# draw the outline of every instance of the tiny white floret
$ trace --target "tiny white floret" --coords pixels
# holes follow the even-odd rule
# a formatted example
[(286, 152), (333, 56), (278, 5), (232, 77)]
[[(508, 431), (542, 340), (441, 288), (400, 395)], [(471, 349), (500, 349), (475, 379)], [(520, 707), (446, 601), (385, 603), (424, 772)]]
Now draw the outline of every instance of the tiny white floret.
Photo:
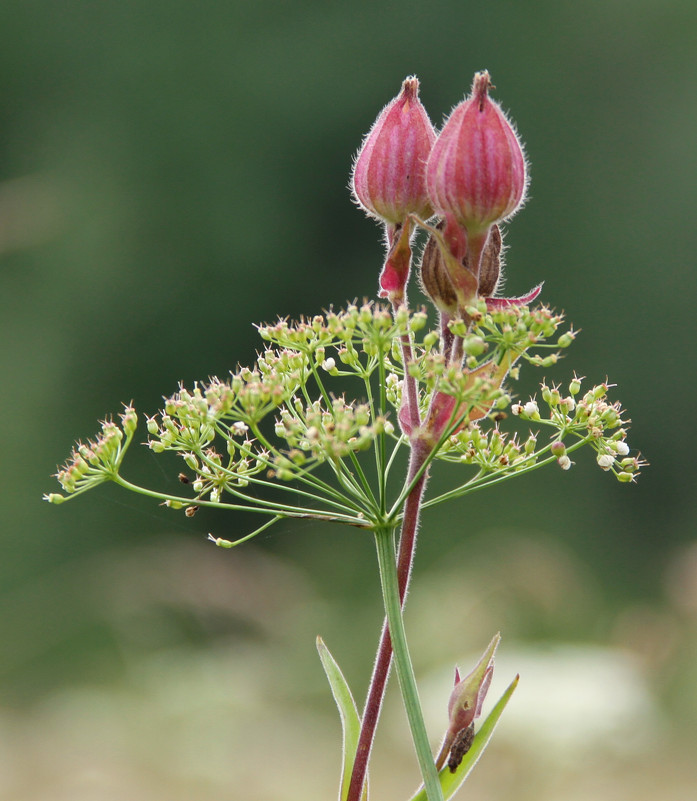
[(625, 456), (629, 454), (630, 449), (626, 442), (622, 441), (617, 441), (614, 446), (617, 453), (621, 456)]
[(523, 410), (527, 416), (531, 417), (537, 413), (539, 413), (539, 409), (538, 405), (534, 400), (530, 400), (524, 405)]
[(606, 471), (611, 469), (614, 463), (615, 458), (612, 454), (608, 453), (598, 454), (597, 463), (602, 469)]

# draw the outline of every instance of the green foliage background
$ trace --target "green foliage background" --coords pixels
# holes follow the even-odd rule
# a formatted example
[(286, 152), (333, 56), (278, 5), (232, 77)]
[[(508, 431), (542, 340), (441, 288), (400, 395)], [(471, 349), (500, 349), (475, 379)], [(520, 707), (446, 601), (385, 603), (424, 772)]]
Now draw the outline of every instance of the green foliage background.
[[(583, 334), (548, 380), (567, 381), (573, 368), (594, 383), (608, 375), (634, 419), (630, 440), (651, 463), (637, 486), (620, 486), (598, 471), (589, 452), (570, 473), (542, 473), (425, 516), (408, 622), (423, 676), (462, 660), (501, 627), (506, 644), (539, 654), (567, 643), (630, 657), (650, 703), (664, 766), (642, 762), (655, 738), (615, 751), (589, 748), (591, 769), (542, 756), (541, 766), (506, 738), (490, 768), (481, 767), (480, 797), (642, 798), (659, 787), (662, 799), (677, 799), (695, 777), (689, 754), (697, 732), (697, 579), (694, 404), (697, 90), (697, 6), (687, 0), (590, 0), (586, 2), (322, 2), (146, 0), (96, 3), (11, 0), (0, 5), (0, 369), (2, 377), (2, 512), (0, 527), (0, 762), (6, 762), (0, 789), (5, 799), (91, 798), (311, 798), (334, 790), (340, 741), (312, 641), (321, 632), (361, 698), (380, 619), (372, 543), (353, 531), (289, 523), (243, 550), (221, 553), (204, 541), (207, 531), (234, 539), (249, 521), (203, 513), (192, 520), (107, 488), (59, 509), (40, 503), (74, 438), (92, 436), (96, 420), (133, 398), (140, 412), (157, 410), (162, 395), (251, 359), (258, 342), (251, 323), (374, 296), (382, 253), (378, 229), (352, 206), (346, 187), (352, 156), (377, 113), (409, 73), (420, 76), (423, 101), (437, 124), (469, 88), (474, 71), (487, 67), (522, 136), (531, 164), (531, 200), (508, 227), (508, 294), (520, 294), (544, 279), (544, 300), (563, 309)], [(380, 743), (395, 765), (411, 765), (410, 747), (396, 705)], [(175, 485), (178, 463), (159, 466), (142, 448), (132, 473)], [(375, 782), (385, 798), (413, 785), (413, 772), (398, 780), (384, 756)], [(533, 392), (535, 375), (528, 371), (519, 392)], [(585, 708), (581, 717), (603, 718), (604, 708)]]

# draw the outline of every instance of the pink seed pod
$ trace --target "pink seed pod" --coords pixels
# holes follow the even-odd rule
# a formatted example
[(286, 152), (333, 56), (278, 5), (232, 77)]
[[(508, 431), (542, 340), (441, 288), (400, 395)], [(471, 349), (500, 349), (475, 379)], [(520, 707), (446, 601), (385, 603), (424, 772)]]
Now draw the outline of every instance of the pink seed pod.
[(491, 225), (511, 216), (522, 204), (528, 184), (524, 153), (516, 133), (500, 108), (487, 94), (491, 84), (488, 72), (484, 71), (475, 75), (471, 96), (454, 109), (436, 140), (427, 163), (426, 176), (428, 193), (436, 212), (442, 215), (452, 214), (460, 225), (465, 228), (469, 237), (476, 237), (488, 231)]
[(433, 211), (426, 191), (425, 176), (425, 164), (437, 135), (418, 96), (419, 81), (414, 77), (408, 77), (403, 83), (400, 93), (382, 111), (365, 139), (354, 161), (351, 184), (355, 199), (368, 215), (393, 225), (398, 225), (404, 222), (408, 214), (413, 213), (423, 218), (432, 217)]

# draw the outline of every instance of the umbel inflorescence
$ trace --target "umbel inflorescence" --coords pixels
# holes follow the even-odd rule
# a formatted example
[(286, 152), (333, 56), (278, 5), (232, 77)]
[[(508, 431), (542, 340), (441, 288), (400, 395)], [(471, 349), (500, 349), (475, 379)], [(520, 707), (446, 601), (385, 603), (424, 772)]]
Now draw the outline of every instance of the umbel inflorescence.
[[(381, 304), (367, 303), (292, 323), (285, 320), (258, 327), (266, 346), (253, 366), (239, 369), (225, 380), (213, 379), (173, 393), (160, 413), (146, 420), (149, 447), (154, 453), (175, 452), (182, 458), (187, 494), (154, 493), (168, 506), (188, 510), (202, 506), (254, 508), (275, 518), (300, 516), (330, 519), (366, 528), (380, 524), (388, 510), (381, 510), (377, 494), (367, 481), (364, 452), (377, 450), (382, 455), (382, 478), (387, 481), (396, 452), (410, 443), (398, 422), (404, 403), (405, 374), (415, 381), (420, 415), (424, 419), (437, 396), (448, 412), (439, 430), (412, 432), (411, 436), (428, 437), (433, 458), (478, 468), (447, 495), (452, 498), (507, 475), (528, 471), (551, 460), (566, 469), (571, 465), (569, 454), (588, 442), (596, 451), (600, 466), (615, 473), (620, 481), (632, 481), (640, 468), (638, 458), (630, 457), (620, 403), (607, 400), (608, 385), (600, 383), (581, 394), (581, 381), (574, 378), (564, 390), (542, 386), (541, 401), (516, 402), (500, 382), (501, 371), (517, 377), (519, 359), (545, 368), (557, 361), (559, 350), (573, 341), (571, 332), (558, 333), (562, 318), (545, 307), (509, 306), (491, 310), (482, 302), (467, 311), (472, 321), (461, 339), (464, 358), (460, 366), (445, 358), (441, 330), (429, 328), (424, 311), (410, 313), (403, 307), (395, 316)], [(137, 413), (128, 405), (119, 422), (105, 421), (96, 440), (77, 445), (57, 476), (66, 494), (46, 496), (53, 502), (61, 502), (108, 480), (123, 483), (120, 468), (136, 429)], [(266, 497), (258, 491), (265, 487), (287, 488), (289, 484), (308, 502), (300, 505)], [(506, 432), (509, 414), (535, 425), (523, 434)], [(405, 366), (399, 342), (405, 336), (410, 342), (413, 357)], [(449, 328), (460, 331), (463, 324), (456, 320)], [(322, 465), (330, 471), (313, 475)], [(391, 510), (396, 520), (401, 510)], [(332, 475), (338, 486), (327, 482)]]
[[(549, 306), (536, 304), (541, 283), (519, 298), (500, 296), (503, 244), (501, 227), (524, 203), (528, 181), (526, 161), (515, 129), (489, 94), (491, 83), (487, 72), (476, 73), (471, 91), (436, 133), (419, 99), (417, 78), (406, 78), (399, 93), (379, 115), (354, 159), (351, 183), (355, 202), (384, 228), (385, 255), (379, 277), (379, 301), (367, 301), (292, 322), (286, 319), (257, 327), (263, 344), (254, 364), (177, 391), (165, 400), (161, 411), (145, 420), (146, 444), (154, 454), (178, 454), (179, 494), (135, 485), (122, 474), (124, 458), (136, 434), (138, 418), (130, 403), (116, 422), (106, 419), (94, 440), (77, 444), (57, 476), (64, 492), (44, 496), (59, 504), (108, 481), (153, 498), (191, 517), (203, 507), (258, 513), (263, 523), (235, 542), (212, 536), (215, 543), (227, 548), (249, 539), (283, 518), (307, 518), (342, 523), (374, 534), (386, 616), (365, 708), (359, 716), (344, 677), (323, 643), (317, 645), (345, 726), (340, 801), (366, 801), (368, 760), (393, 657), (424, 784), (411, 801), (443, 801), (454, 794), (483, 750), (515, 686), (515, 680), (476, 733), (474, 728), (492, 676), (497, 634), (471, 674), (456, 680), (448, 708), (449, 721), (438, 757), (433, 757), (423, 721), (401, 616), (410, 578), (420, 511), (550, 464), (569, 471), (575, 451), (590, 445), (599, 467), (626, 484), (635, 481), (644, 462), (627, 446), (627, 421), (618, 401), (610, 399), (608, 382), (587, 386), (573, 373), (557, 385), (543, 379), (536, 397), (518, 399), (514, 387), (522, 365), (550, 371), (576, 335)], [(451, 476), (451, 488), (428, 497), (426, 480), (437, 460)], [(431, 311), (408, 304), (408, 285), (416, 260), (419, 282)], [(419, 259), (414, 258), (415, 234), (426, 236)]]
[[(399, 519), (404, 494), (399, 487), (389, 496), (388, 481), (396, 452), (417, 443), (428, 451), (424, 471), (434, 458), (478, 468), (474, 476), (456, 475), (452, 498), (503, 477), (554, 461), (568, 470), (572, 452), (587, 443), (596, 451), (598, 464), (622, 481), (634, 481), (642, 461), (629, 455), (625, 422), (618, 403), (607, 400), (608, 384), (600, 383), (581, 394), (581, 381), (575, 377), (564, 391), (542, 385), (542, 403), (513, 401), (510, 388), (522, 361), (549, 369), (575, 337), (574, 331), (558, 332), (563, 318), (545, 306), (530, 307), (542, 287), (516, 299), (496, 296), (501, 270), (501, 221), (513, 215), (523, 201), (527, 184), (525, 160), (515, 132), (489, 95), (489, 74), (478, 73), (470, 97), (456, 108), (437, 136), (419, 100), (417, 79), (407, 78), (399, 95), (382, 111), (355, 160), (352, 185), (358, 204), (384, 224), (387, 252), (380, 280), (380, 294), (391, 302), (388, 306), (370, 302), (291, 323), (284, 319), (257, 328), (265, 346), (252, 366), (237, 369), (227, 380), (211, 379), (167, 397), (162, 412), (147, 419), (148, 445), (153, 452), (176, 451), (185, 463), (186, 494), (148, 491), (172, 508), (184, 508), (190, 516), (202, 505), (248, 509), (268, 514), (273, 521), (286, 517), (316, 517), (368, 528)], [(45, 496), (56, 504), (108, 480), (130, 486), (119, 471), (136, 429), (136, 413), (129, 404), (118, 423), (105, 421), (96, 440), (78, 444), (57, 476), (65, 493)], [(405, 295), (413, 259), (411, 239), (419, 226), (429, 234), (419, 267), (421, 285), (440, 316), (434, 329), (424, 309), (409, 310)], [(292, 481), (304, 502), (289, 502), (290, 493), (271, 499), (264, 489), (287, 489)], [(534, 425), (526, 432), (508, 432), (511, 414)], [(372, 450), (372, 474), (363, 454)]]

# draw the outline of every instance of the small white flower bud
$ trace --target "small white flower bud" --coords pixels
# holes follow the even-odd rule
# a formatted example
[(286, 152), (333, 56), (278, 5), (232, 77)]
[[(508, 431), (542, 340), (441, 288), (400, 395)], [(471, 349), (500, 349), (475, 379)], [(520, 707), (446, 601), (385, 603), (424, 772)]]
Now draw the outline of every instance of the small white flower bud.
[(604, 454), (599, 454), (596, 461), (599, 466), (602, 469), (606, 471), (611, 469), (615, 461), (615, 457), (609, 453), (602, 453)]
[(336, 363), (334, 358), (330, 357), (323, 361), (321, 365), (322, 369), (326, 371), (331, 373), (332, 371), (336, 370)]
[(539, 408), (537, 404), (534, 400), (529, 400), (523, 407), (523, 411), (527, 416), (532, 417), (536, 414), (539, 414)]
[(564, 470), (569, 470), (572, 465), (572, 461), (567, 455), (563, 455), (557, 459), (559, 466)]
[(244, 434), (249, 430), (248, 426), (244, 423), (240, 421), (237, 421), (231, 426), (233, 435), (237, 435), (240, 436)]
[(617, 441), (614, 445), (615, 450), (620, 456), (624, 456), (628, 455), (630, 451), (629, 447), (625, 441)]

